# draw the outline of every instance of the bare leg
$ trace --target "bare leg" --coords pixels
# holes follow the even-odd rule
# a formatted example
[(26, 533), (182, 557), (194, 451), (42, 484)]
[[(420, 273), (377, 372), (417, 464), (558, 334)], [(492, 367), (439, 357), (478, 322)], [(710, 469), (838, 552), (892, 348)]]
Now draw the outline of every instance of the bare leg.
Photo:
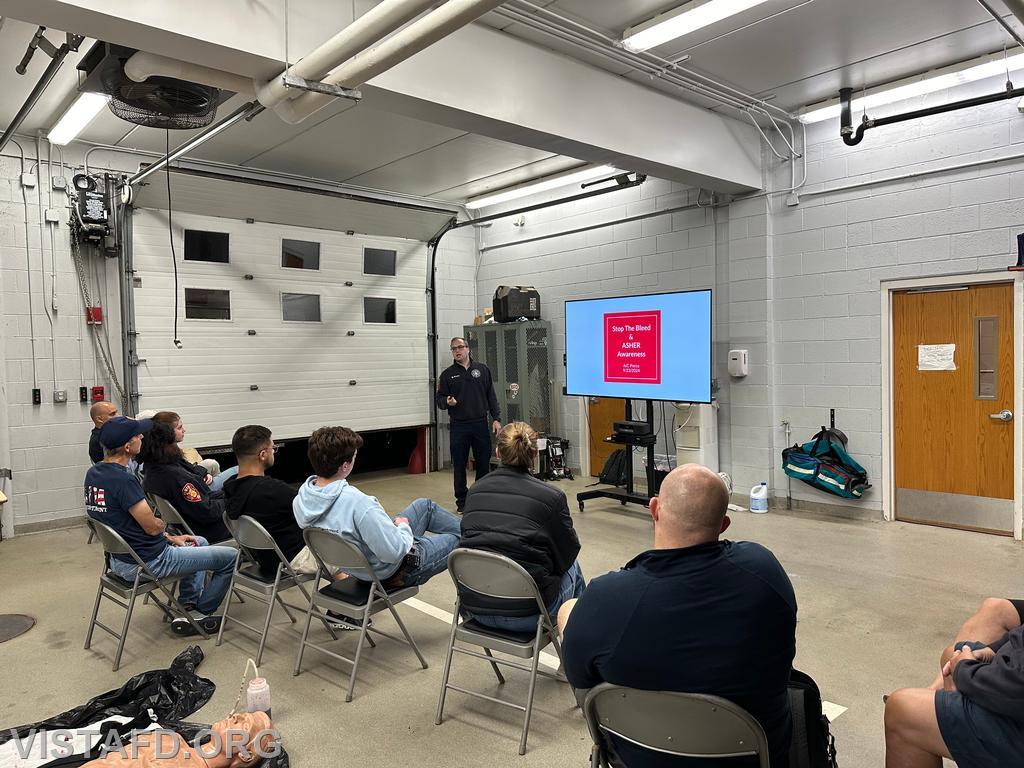
[[(986, 598), (982, 602), (975, 614), (964, 623), (956, 635), (954, 643), (969, 640), (988, 644), (997, 641), (1012, 629), (1020, 626), (1020, 615), (1010, 600), (999, 598)], [(943, 651), (940, 662), (940, 670), (953, 653), (953, 647), (949, 646)], [(931, 686), (935, 691), (943, 688), (941, 672)]]
[(942, 758), (950, 756), (940, 732), (935, 711), (935, 691), (928, 689), (901, 689), (890, 695), (886, 704), (884, 717), (886, 746), (885, 763), (886, 768), (942, 768)]
[(559, 636), (564, 638), (564, 630), (569, 618), (569, 616), (578, 599), (574, 598), (564, 602), (560, 607), (557, 614), (557, 627)]

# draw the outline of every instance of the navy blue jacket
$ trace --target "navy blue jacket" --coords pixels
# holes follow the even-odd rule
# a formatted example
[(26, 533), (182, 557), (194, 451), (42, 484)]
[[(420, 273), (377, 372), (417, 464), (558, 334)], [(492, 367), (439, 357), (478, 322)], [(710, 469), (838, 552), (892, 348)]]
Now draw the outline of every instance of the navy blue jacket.
[[(485, 420), (489, 410), (492, 420), (501, 420), (500, 409), (494, 389), (491, 372), (486, 365), (472, 361), (467, 369), (455, 363), (442, 372), (438, 381), (435, 397), (436, 406), (442, 410), (448, 410), (452, 422), (468, 422)], [(455, 397), (458, 405), (449, 407), (446, 400), (449, 395)]]
[[(619, 571), (592, 580), (570, 615), (563, 643), (565, 672), (574, 689), (590, 688), (604, 682), (648, 690), (664, 690), (708, 694), (726, 698), (743, 707), (763, 725), (769, 744), (772, 768), (787, 768), (792, 725), (787, 688), (795, 652), (796, 600), (789, 578), (771, 551), (753, 542), (718, 541), (680, 549), (650, 550), (638, 556)], [(617, 740), (616, 748), (628, 768), (688, 764), (655, 757), (652, 753)]]

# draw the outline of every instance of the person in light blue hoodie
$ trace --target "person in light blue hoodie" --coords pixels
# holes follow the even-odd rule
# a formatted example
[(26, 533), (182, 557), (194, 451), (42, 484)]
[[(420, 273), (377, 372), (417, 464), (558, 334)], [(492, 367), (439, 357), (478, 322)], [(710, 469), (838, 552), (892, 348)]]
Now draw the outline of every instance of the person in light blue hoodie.
[[(309, 438), (308, 457), (315, 473), (302, 484), (293, 503), (293, 512), (300, 528), (317, 527), (337, 533), (360, 549), (374, 573), (388, 587), (421, 585), (446, 568), (449, 553), (458, 546), (461, 532), (458, 518), (429, 499), (417, 499), (392, 520), (377, 499), (362, 492), (346, 481), (354, 467), (357, 452), (363, 443), (361, 436), (347, 427), (320, 427)], [(352, 569), (348, 574), (368, 582), (370, 574), (361, 569)]]

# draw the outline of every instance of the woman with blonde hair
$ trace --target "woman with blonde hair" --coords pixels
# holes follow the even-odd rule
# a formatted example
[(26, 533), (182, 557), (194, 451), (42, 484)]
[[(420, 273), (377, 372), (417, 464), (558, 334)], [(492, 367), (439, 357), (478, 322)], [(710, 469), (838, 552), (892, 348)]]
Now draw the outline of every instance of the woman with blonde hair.
[[(576, 558), (581, 547), (569, 513), (566, 496), (561, 490), (534, 477), (530, 472), (537, 454), (537, 433), (525, 422), (513, 422), (504, 427), (498, 435), (496, 454), (502, 466), (475, 482), (468, 492), (461, 525), (461, 547), (484, 550), (509, 557), (525, 569), (535, 581), (552, 621), (565, 601), (579, 596), (586, 585)], [(538, 617), (536, 611), (519, 616), (488, 615), (486, 596), (474, 596), (469, 611), (480, 624), (504, 630), (530, 632), (536, 628)]]

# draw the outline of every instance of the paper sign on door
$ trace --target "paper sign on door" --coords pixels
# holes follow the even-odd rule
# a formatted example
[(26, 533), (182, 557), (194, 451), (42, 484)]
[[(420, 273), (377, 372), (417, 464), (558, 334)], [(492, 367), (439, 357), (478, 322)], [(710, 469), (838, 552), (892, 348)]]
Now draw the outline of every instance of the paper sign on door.
[(918, 371), (948, 371), (957, 370), (954, 360), (956, 344), (938, 344), (934, 345), (918, 345)]

